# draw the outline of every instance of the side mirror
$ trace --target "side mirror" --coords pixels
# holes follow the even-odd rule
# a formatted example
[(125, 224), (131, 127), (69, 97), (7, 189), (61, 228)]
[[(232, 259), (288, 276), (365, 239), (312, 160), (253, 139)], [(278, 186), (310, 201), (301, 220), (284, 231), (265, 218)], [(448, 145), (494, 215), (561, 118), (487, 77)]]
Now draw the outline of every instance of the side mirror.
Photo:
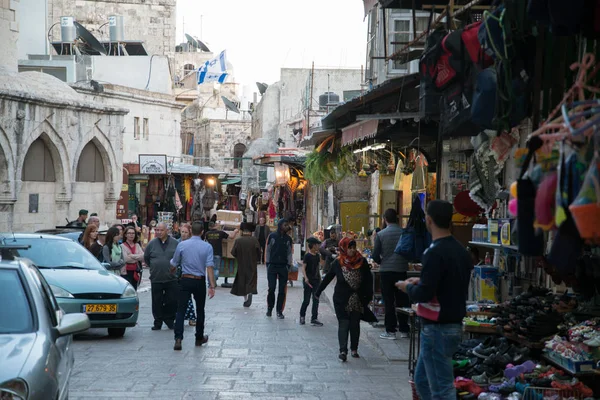
[(103, 263), (100, 264), (104, 267), (104, 268), (108, 270), (110, 268), (110, 264), (108, 263), (103, 262)]
[(59, 336), (66, 336), (74, 334), (83, 332), (89, 329), (91, 325), (89, 320), (88, 315), (81, 313), (64, 314), (57, 329)]

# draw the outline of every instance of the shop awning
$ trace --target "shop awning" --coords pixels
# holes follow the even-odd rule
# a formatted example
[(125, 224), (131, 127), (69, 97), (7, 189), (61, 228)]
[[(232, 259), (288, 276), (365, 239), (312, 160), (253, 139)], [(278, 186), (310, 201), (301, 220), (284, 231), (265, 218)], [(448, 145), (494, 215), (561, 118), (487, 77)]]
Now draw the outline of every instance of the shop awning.
[(175, 174), (189, 174), (212, 175), (219, 175), (225, 172), (215, 170), (214, 168), (207, 166), (199, 166), (191, 164), (177, 163), (170, 163), (167, 169), (168, 173)]
[(226, 180), (220, 182), (222, 186), (223, 185), (226, 185), (239, 183), (241, 182), (241, 178), (235, 178)]
[(374, 137), (377, 133), (379, 122), (378, 120), (368, 120), (359, 122), (342, 129), (342, 146), (346, 146), (361, 140), (370, 138)]
[(302, 139), (300, 143), (300, 147), (310, 147), (315, 146), (323, 141), (329, 137), (335, 135), (337, 131), (334, 129), (330, 129), (326, 130), (321, 130), (312, 132), (312, 134)]
[(302, 155), (294, 154), (278, 154), (275, 153), (271, 154), (267, 154), (254, 158), (254, 165), (272, 166), (276, 163), (281, 163), (296, 166), (303, 167), (306, 160), (306, 156)]
[(364, 94), (338, 106), (322, 119), (322, 129), (342, 129), (356, 122), (357, 115), (411, 111), (406, 109), (402, 110), (398, 110), (398, 105), (412, 104), (418, 109), (419, 93), (418, 86), (420, 82), (419, 74), (417, 73), (388, 80), (370, 90)]

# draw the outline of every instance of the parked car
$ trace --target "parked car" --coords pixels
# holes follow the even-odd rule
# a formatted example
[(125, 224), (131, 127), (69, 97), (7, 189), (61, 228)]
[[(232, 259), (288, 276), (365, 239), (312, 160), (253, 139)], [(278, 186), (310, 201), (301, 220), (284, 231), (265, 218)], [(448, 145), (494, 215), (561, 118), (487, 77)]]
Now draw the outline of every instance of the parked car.
[(82, 236), (86, 228), (72, 227), (64, 227), (58, 226), (53, 229), (49, 229), (39, 230), (35, 232), (37, 233), (50, 234), (67, 238), (79, 243), (79, 240)]
[(29, 400), (64, 399), (68, 398), (69, 381), (74, 364), (74, 358), (72, 346), (72, 335), (86, 330), (91, 326), (87, 315), (82, 313), (65, 314), (60, 308), (45, 278), (29, 260), (14, 258), (13, 251), (27, 251), (26, 247), (21, 246), (19, 250), (12, 246), (4, 246), (0, 240), (0, 305), (0, 388), (0, 399), (25, 399)]
[(30, 259), (40, 270), (48, 282), (61, 308), (67, 313), (87, 313), (93, 328), (108, 328), (108, 334), (112, 337), (121, 337), (125, 334), (126, 328), (135, 326), (138, 318), (139, 302), (136, 290), (124, 279), (110, 272), (88, 251), (84, 247), (73, 241), (59, 236), (43, 234), (10, 233), (12, 234), (0, 234), (8, 238), (7, 243), (31, 246), (26, 250), (19, 250), (19, 255)]

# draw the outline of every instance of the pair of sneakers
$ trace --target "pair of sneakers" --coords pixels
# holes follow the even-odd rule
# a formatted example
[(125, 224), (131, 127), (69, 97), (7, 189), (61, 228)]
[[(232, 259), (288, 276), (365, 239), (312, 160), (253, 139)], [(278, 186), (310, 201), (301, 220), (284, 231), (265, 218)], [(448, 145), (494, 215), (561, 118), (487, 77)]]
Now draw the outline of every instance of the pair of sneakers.
[[(311, 325), (314, 326), (323, 326), (324, 324), (319, 321), (317, 320), (319, 319), (312, 319), (311, 321)], [(300, 325), (305, 325), (306, 323), (305, 317), (303, 317), (301, 316), (299, 321)]]
[[(383, 339), (391, 340), (395, 340), (397, 339), (396, 332), (387, 332), (387, 331), (381, 334), (380, 333), (380, 338)], [(399, 332), (400, 339), (401, 338), (408, 338), (409, 336), (408, 332)]]

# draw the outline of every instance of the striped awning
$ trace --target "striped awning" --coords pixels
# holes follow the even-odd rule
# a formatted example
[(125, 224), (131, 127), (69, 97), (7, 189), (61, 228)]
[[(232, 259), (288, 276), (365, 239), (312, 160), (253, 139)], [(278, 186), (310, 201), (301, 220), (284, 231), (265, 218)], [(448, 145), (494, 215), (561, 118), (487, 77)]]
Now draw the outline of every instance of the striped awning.
[(377, 120), (367, 120), (358, 122), (347, 127), (342, 129), (342, 146), (350, 145), (350, 144), (366, 139), (374, 137), (377, 133), (379, 121)]

